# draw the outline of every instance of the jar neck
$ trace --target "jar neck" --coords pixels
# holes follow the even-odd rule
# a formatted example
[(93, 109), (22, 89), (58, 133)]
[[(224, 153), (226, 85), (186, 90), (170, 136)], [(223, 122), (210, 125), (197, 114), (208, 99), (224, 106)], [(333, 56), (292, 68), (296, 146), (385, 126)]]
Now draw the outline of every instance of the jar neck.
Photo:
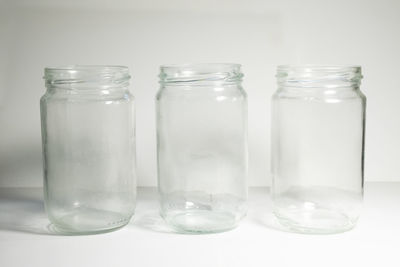
[(213, 63), (211, 64), (193, 64), (171, 65), (164, 65), (160, 67), (160, 73), (159, 77), (161, 86), (164, 87), (188, 86), (199, 87), (218, 86), (233, 85), (241, 85), (243, 75), (241, 71), (241, 65), (237, 64), (221, 63)]
[(314, 65), (294, 66), (285, 65), (283, 66), (278, 66), (276, 75), (279, 88), (286, 88), (310, 91), (317, 90), (358, 90), (362, 79), (361, 68), (360, 66), (318, 66)]
[(47, 89), (51, 91), (55, 90), (86, 94), (109, 94), (113, 92), (119, 92), (126, 91), (129, 85), (129, 71), (127, 67), (119, 66), (92, 66), (72, 65), (74, 66), (69, 66), (54, 68), (45, 68), (45, 73), (44, 77)]

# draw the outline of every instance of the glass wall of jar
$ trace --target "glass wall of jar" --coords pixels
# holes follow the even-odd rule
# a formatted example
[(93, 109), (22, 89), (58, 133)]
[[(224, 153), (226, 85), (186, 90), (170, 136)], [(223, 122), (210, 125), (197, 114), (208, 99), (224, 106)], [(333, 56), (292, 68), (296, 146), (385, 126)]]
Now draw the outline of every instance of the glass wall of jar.
[(128, 90), (130, 75), (127, 67), (117, 66), (68, 66), (57, 68), (45, 68), (45, 78), (47, 90), (40, 102), (41, 106), (45, 205), (49, 218), (57, 230), (64, 232), (77, 233), (91, 233), (108, 231), (123, 226), (128, 223), (134, 212), (136, 192), (135, 159), (135, 138), (134, 99)]
[(338, 66), (279, 66), (277, 71), (278, 89), (273, 97), (272, 134), (272, 167), (273, 175), (272, 196), (274, 213), (282, 224), (294, 231), (306, 233), (332, 233), (345, 231), (354, 227), (359, 216), (363, 193), (364, 127), (366, 98), (359, 89), (361, 77), (361, 68), (357, 66), (342, 67)]
[(225, 231), (236, 227), (239, 221), (246, 213), (247, 188), (246, 182), (247, 170), (247, 99), (246, 94), (241, 85), (242, 75), (239, 64), (188, 64), (186, 65), (169, 65), (161, 67), (160, 81), (161, 87), (156, 97), (157, 107), (158, 174), (158, 180), (161, 209), (161, 214), (165, 221), (177, 231), (185, 233), (201, 233)]

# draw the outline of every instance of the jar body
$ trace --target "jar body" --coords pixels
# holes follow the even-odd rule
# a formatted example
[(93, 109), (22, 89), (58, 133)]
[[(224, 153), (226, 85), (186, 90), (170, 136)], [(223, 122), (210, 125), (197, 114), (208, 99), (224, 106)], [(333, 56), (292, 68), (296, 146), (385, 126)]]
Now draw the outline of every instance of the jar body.
[(49, 85), (46, 93), (41, 99), (42, 137), (43, 141), (44, 181), (45, 205), (49, 218), (59, 231), (75, 233), (91, 233), (107, 231), (120, 227), (128, 223), (134, 212), (136, 193), (135, 160), (135, 140), (134, 99), (125, 86), (110, 87), (107, 82), (97, 86), (97, 81), (83, 89), (79, 87), (86, 83), (75, 85)]
[[(363, 193), (364, 125), (366, 99), (359, 89), (358, 85), (361, 78), (360, 68), (343, 71), (337, 74), (335, 69), (331, 72), (317, 67), (309, 69), (305, 67), (300, 70), (282, 67), (278, 72), (279, 87), (272, 100), (273, 107), (272, 114), (272, 159), (273, 181), (272, 188), (273, 210), (280, 222), (292, 230), (305, 233), (332, 233), (345, 231), (351, 229), (356, 223), (359, 216)], [(279, 77), (281, 70), (287, 77)], [(344, 74), (349, 71), (349, 78)]]
[[(197, 77), (198, 81), (178, 83), (180, 81), (163, 83), (157, 97), (157, 130), (158, 152), (158, 183), (160, 196), (161, 214), (165, 221), (177, 231), (185, 233), (196, 233), (219, 232), (234, 228), (246, 212), (247, 187), (246, 183), (247, 169), (247, 104), (246, 95), (239, 82), (226, 83), (222, 82), (207, 82), (208, 78)], [(185, 68), (205, 68), (196, 65), (177, 68), (178, 76), (185, 72)], [(208, 73), (204, 75), (213, 77), (214, 73)]]

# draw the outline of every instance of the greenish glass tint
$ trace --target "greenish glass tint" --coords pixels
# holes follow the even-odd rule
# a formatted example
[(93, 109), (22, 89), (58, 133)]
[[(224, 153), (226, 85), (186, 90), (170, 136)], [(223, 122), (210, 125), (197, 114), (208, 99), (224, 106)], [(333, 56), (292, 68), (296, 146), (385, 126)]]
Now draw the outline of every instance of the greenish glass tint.
[(134, 97), (128, 92), (129, 78), (128, 68), (119, 66), (68, 66), (57, 68), (45, 68), (45, 78), (47, 90), (40, 102), (41, 110), (43, 152), (45, 206), (49, 218), (57, 230), (67, 233), (82, 234), (105, 232), (121, 227), (128, 223), (134, 212), (136, 193)]
[(366, 98), (360, 90), (361, 70), (360, 66), (309, 66), (279, 66), (277, 75), (278, 83), (278, 89), (272, 99), (273, 108), (272, 123), (272, 163), (273, 179), (272, 190), (273, 210), (279, 221), (291, 230), (302, 233), (321, 234), (334, 233), (346, 231), (354, 227), (359, 217), (363, 195), (364, 139)]
[(158, 182), (160, 198), (161, 214), (167, 223), (178, 232), (185, 233), (208, 233), (225, 231), (236, 227), (241, 218), (245, 216), (247, 208), (246, 202), (247, 198), (247, 96), (241, 85), (242, 75), (239, 64), (188, 64), (161, 66), (160, 82), (161, 86), (156, 98), (157, 106), (158, 175)]

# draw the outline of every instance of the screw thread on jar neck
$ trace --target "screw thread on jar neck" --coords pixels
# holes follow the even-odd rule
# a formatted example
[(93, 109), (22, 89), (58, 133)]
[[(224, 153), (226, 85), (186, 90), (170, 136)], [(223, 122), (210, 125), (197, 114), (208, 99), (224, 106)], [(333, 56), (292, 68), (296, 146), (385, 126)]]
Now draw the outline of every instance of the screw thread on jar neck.
[(94, 91), (116, 89), (123, 89), (128, 87), (130, 77), (128, 68), (124, 66), (101, 66), (79, 65), (69, 65), (71, 66), (53, 67), (46, 67), (44, 77), (47, 88), (57, 88), (69, 90)]
[(351, 66), (307, 65), (294, 66), (288, 65), (282, 65), (277, 67), (277, 74), (276, 76), (279, 86), (286, 87), (311, 88), (359, 88), (362, 79), (361, 68), (360, 66)]
[(170, 65), (164, 65), (160, 67), (160, 84), (165, 85), (197, 85), (220, 84), (234, 84), (241, 83), (243, 75), (240, 64), (222, 63), (207, 63), (203, 64), (192, 64)]

